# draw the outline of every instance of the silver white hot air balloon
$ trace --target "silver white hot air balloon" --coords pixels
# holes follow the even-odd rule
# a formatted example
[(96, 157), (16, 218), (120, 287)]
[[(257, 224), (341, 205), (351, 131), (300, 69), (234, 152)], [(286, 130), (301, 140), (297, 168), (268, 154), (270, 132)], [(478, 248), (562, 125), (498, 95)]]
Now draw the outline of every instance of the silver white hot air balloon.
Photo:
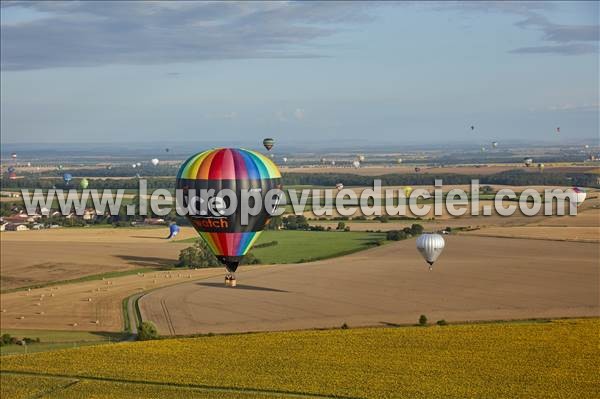
[(358, 159), (360, 162), (364, 162), (365, 161), (365, 157), (364, 155), (360, 155), (359, 154)]
[(429, 265), (429, 269), (432, 270), (432, 265), (438, 258), (441, 254), (445, 246), (445, 240), (441, 235), (437, 234), (429, 234), (427, 233), (422, 235), (417, 239), (416, 244), (418, 250)]
[(287, 163), (288, 159), (287, 157), (283, 157), (282, 159), (284, 163)]
[(359, 168), (360, 166), (360, 162), (358, 160), (354, 160), (356, 161), (353, 161), (353, 165), (355, 168)]
[(151, 161), (152, 165), (157, 166), (159, 163), (159, 159), (155, 158), (154, 157)]

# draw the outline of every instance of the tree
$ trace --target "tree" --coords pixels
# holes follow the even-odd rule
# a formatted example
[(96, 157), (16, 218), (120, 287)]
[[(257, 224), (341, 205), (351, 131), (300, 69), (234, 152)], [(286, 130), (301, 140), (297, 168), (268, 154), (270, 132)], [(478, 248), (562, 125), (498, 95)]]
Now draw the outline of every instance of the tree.
[(387, 232), (386, 237), (387, 240), (398, 241), (406, 239), (407, 237), (406, 233), (403, 231), (392, 230)]
[(202, 268), (219, 266), (220, 263), (203, 240), (199, 238), (192, 247), (185, 248), (180, 252), (178, 266), (183, 267), (198, 267)]
[(137, 339), (141, 341), (157, 339), (159, 337), (158, 334), (156, 327), (153, 323), (148, 321), (143, 321), (138, 328), (138, 332)]
[(424, 229), (422, 225), (418, 224), (412, 224), (411, 228), (410, 229), (412, 235), (419, 235), (423, 233)]
[(422, 314), (419, 318), (419, 325), (423, 326), (427, 325), (427, 322), (428, 320), (426, 316)]
[(344, 230), (346, 226), (344, 222), (339, 222), (336, 228), (336, 230)]

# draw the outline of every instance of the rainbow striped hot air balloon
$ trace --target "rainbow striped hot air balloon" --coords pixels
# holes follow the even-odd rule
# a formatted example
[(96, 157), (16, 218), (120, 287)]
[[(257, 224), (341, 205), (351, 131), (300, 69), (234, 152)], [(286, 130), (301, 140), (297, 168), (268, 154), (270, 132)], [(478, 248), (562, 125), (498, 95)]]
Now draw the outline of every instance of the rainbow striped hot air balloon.
[[(273, 209), (267, 210), (265, 204), (265, 198), (272, 198), (281, 196), (281, 191), (270, 191), (281, 189), (281, 175), (276, 165), (268, 158), (257, 152), (243, 149), (219, 148), (198, 153), (186, 160), (181, 166), (177, 175), (177, 188), (183, 190), (183, 206), (193, 210), (195, 214), (188, 214), (188, 219), (219, 260), (225, 265), (229, 273), (235, 272), (242, 258), (255, 242), (270, 219)], [(242, 190), (260, 194), (261, 208), (257, 215), (247, 215), (247, 223), (243, 223), (242, 204)], [(230, 189), (237, 197), (237, 206), (233, 210), (231, 199), (225, 195), (220, 196), (220, 190)], [(203, 200), (191, 201), (194, 196), (202, 198), (201, 190), (215, 190)], [(233, 275), (228, 275), (229, 279), (235, 281)], [(251, 199), (249, 205), (254, 205)], [(195, 193), (190, 191), (196, 189)]]

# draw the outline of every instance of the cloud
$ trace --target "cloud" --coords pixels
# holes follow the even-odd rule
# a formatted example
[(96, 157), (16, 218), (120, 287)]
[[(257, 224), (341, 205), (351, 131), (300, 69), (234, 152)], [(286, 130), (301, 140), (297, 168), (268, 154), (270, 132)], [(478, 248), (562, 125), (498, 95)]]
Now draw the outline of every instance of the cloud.
[(298, 108), (294, 111), (294, 117), (299, 120), (300, 120), (304, 119), (305, 115), (305, 113), (304, 109)]
[(585, 103), (583, 104), (564, 104), (553, 106), (548, 107), (548, 110), (553, 111), (596, 111), (600, 110), (600, 103)]
[(598, 46), (596, 45), (585, 43), (570, 43), (570, 44), (524, 47), (514, 49), (509, 52), (519, 54), (550, 54), (573, 55), (578, 55), (598, 52)]
[(28, 11), (44, 17), (9, 23), (3, 22), (1, 29), (2, 68), (6, 70), (20, 70), (72, 66), (92, 66), (110, 64), (161, 64), (215, 59), (315, 57), (326, 56), (313, 44), (316, 39), (330, 36), (344, 29), (343, 24), (368, 22), (373, 20), (370, 14), (373, 5), (359, 2), (255, 2), (121, 2), (117, 3), (87, 2), (12, 1), (2, 3), (3, 21), (10, 20), (11, 9), (22, 14)]
[(537, 46), (523, 47), (510, 50), (511, 53), (520, 54), (546, 54), (569, 55), (578, 55), (598, 52), (598, 46), (589, 42), (600, 42), (600, 25), (569, 25), (553, 23), (542, 14), (555, 8), (555, 4), (550, 2), (520, 2), (486, 1), (465, 3), (459, 2), (450, 2), (433, 5), (439, 11), (451, 11), (489, 13), (501, 13), (521, 17), (519, 21), (515, 22), (515, 26), (524, 29), (534, 29), (540, 31), (542, 42), (549, 42)]

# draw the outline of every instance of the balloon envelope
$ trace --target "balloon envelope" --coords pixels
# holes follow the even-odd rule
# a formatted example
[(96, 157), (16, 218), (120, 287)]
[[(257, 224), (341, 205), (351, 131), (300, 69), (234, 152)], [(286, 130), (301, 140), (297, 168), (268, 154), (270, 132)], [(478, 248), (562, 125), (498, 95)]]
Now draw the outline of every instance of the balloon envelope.
[(180, 229), (180, 227), (176, 224), (174, 223), (169, 226), (169, 235), (166, 239), (170, 239), (174, 237), (179, 233)]
[(272, 138), (265, 138), (263, 141), (263, 146), (269, 151), (271, 150), (274, 145), (274, 139)]
[(157, 158), (153, 158), (151, 161), (151, 163), (155, 166), (157, 166), (159, 164), (159, 160)]
[(431, 266), (438, 258), (441, 254), (445, 246), (445, 242), (442, 236), (438, 234), (423, 234), (417, 239), (416, 244), (418, 250), (426, 261)]
[(84, 178), (80, 181), (80, 187), (83, 189), (87, 189), (89, 185), (89, 183), (88, 179)]
[(342, 190), (344, 187), (345, 186), (341, 183), (338, 183), (337, 182), (336, 187), (338, 190)]
[[(183, 204), (178, 205), (193, 209), (195, 214), (188, 214), (188, 219), (215, 255), (226, 267), (228, 271), (235, 272), (240, 261), (257, 239), (267, 223), (269, 223), (272, 210), (266, 210), (265, 200), (269, 191), (281, 188), (281, 175), (276, 165), (267, 157), (257, 152), (243, 149), (227, 148), (219, 148), (198, 153), (187, 159), (181, 166), (177, 175), (176, 187), (183, 192)], [(257, 194), (261, 201), (257, 215), (248, 215), (246, 223), (242, 223), (242, 203), (241, 194), (244, 189)], [(219, 192), (225, 189), (231, 190), (237, 199), (237, 203), (232, 212), (224, 212), (231, 204), (231, 199), (224, 195), (220, 196)], [(201, 196), (201, 190), (210, 190), (214, 190), (206, 200), (193, 201), (192, 190), (196, 190), (195, 197)], [(275, 198), (271, 194), (281, 195), (271, 191), (268, 197)]]
[(63, 176), (63, 180), (67, 183), (69, 183), (72, 179), (73, 178), (71, 174), (69, 173), (65, 173)]
[(358, 160), (354, 160), (356, 161), (353, 161), (353, 165), (355, 168), (359, 168), (360, 166), (360, 162)]
[(575, 203), (576, 206), (580, 206), (585, 201), (587, 194), (583, 189), (576, 187), (575, 187), (570, 190), (574, 193), (574, 197), (572, 194), (572, 198), (571, 201)]

